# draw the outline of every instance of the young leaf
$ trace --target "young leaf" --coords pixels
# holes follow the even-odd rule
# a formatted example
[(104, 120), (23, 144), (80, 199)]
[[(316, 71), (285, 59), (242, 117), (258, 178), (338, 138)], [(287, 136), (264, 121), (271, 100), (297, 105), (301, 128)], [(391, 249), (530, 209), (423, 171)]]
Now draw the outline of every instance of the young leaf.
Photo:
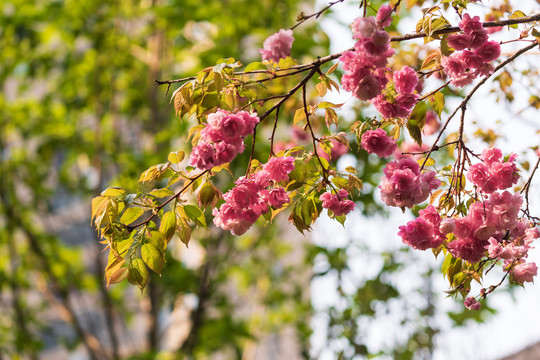
[(203, 208), (206, 208), (211, 205), (214, 204), (217, 200), (216, 196), (217, 194), (216, 190), (213, 185), (209, 182), (206, 182), (200, 187), (199, 192), (197, 198), (199, 206)]
[(145, 243), (141, 248), (141, 255), (142, 259), (147, 266), (153, 271), (158, 274), (161, 274), (165, 261), (164, 259), (163, 252), (159, 249), (150, 243)]
[(188, 246), (192, 231), (186, 219), (182, 217), (179, 217), (176, 229), (176, 233), (182, 242), (187, 246)]
[(168, 188), (160, 188), (162, 189), (157, 189), (150, 192), (149, 195), (153, 196), (156, 198), (163, 198), (171, 196), (175, 195), (173, 194), (175, 193)]
[(196, 224), (205, 228), (206, 228), (206, 219), (203, 212), (196, 206), (192, 205), (184, 205), (183, 209), (187, 217), (194, 221)]
[[(112, 256), (113, 261), (109, 264), (105, 270), (105, 277), (107, 284), (107, 286), (118, 283), (124, 280), (128, 275), (128, 269), (125, 265), (125, 259), (118, 259)], [(111, 256), (108, 257), (111, 259)]]
[(440, 117), (445, 105), (445, 98), (443, 94), (439, 92), (438, 92), (429, 98), (429, 102), (431, 106), (431, 107), (438, 115)]
[(168, 160), (169, 162), (177, 164), (181, 162), (185, 157), (185, 153), (182, 151), (178, 151), (174, 152), (170, 152), (168, 156)]
[(168, 242), (170, 239), (165, 236), (165, 234), (159, 231), (150, 231), (149, 235), (148, 233), (147, 241), (152, 244), (157, 248), (162, 250), (163, 252), (166, 250)]
[(142, 291), (145, 287), (148, 281), (148, 271), (142, 259), (137, 258), (132, 261), (129, 266), (129, 272), (127, 278), (130, 283), (139, 287)]
[(125, 196), (125, 195), (127, 192), (123, 188), (119, 187), (109, 187), (101, 193), (101, 196), (106, 197), (118, 197)]
[(175, 211), (170, 211), (166, 213), (165, 213), (161, 219), (161, 223), (160, 225), (159, 232), (163, 234), (167, 242), (168, 243), (174, 234), (176, 227), (176, 226), (177, 219)]
[(125, 210), (119, 221), (123, 224), (125, 225), (129, 225), (135, 221), (142, 215), (143, 215), (144, 211), (142, 208), (138, 207), (130, 207)]
[(261, 62), (254, 62), (249, 64), (245, 67), (244, 72), (249, 72), (255, 70), (265, 70), (268, 68)]

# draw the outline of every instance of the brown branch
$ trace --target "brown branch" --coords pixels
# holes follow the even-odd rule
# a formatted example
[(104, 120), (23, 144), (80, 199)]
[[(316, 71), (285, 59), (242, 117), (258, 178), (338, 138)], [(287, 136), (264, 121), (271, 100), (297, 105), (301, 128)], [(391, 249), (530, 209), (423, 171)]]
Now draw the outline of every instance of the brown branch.
[(520, 192), (520, 194), (524, 192), (525, 192), (525, 196), (526, 204), (525, 211), (528, 215), (529, 211), (529, 194), (530, 186), (532, 182), (532, 180), (537, 169), (539, 168), (540, 164), (540, 155), (528, 179), (523, 187)]
[(313, 67), (309, 73), (296, 85), (277, 103), (268, 110), (261, 116), (259, 117), (260, 121), (257, 125), (259, 124), (269, 115), (275, 110), (277, 109), (299, 89), (307, 83), (314, 75), (317, 71), (319, 64), (317, 63), (318, 65)]
[[(265, 70), (255, 70), (247, 72), (234, 72), (233, 75), (244, 75), (260, 73), (268, 73), (277, 71), (300, 70), (305, 70), (310, 69), (316, 66), (318, 67), (325, 63), (338, 58), (346, 51), (354, 51), (354, 47), (347, 50), (320, 58), (310, 63), (293, 66), (287, 69)], [(532, 16), (496, 21), (491, 21), (482, 23), (484, 27), (495, 27), (540, 21), (540, 13)], [(391, 37), (390, 42), (399, 42), (419, 38), (428, 37), (424, 31), (419, 33), (415, 33)], [(193, 76), (184, 78), (171, 80), (153, 80), (159, 85), (176, 83), (188, 81), (196, 79), (196, 76)], [(448, 27), (433, 32), (432, 35), (439, 35), (461, 31), (460, 27)]]
[[(504, 20), (484, 22), (482, 24), (485, 28), (511, 25), (524, 23), (528, 23), (536, 21), (540, 21), (540, 14), (536, 14), (531, 16)], [(395, 42), (399, 42), (419, 38), (423, 38), (429, 36), (424, 32), (420, 32), (415, 34), (408, 34), (401, 36), (396, 36), (392, 37), (390, 41)], [(455, 26), (441, 29), (432, 32), (431, 36), (434, 36), (458, 32), (462, 30), (459, 27)]]
[(314, 154), (316, 157), (322, 169), (322, 173), (323, 179), (325, 184), (329, 183), (327, 175), (327, 170), (324, 166), (318, 154), (317, 149), (316, 141), (318, 141), (318, 140), (315, 135), (309, 118), (309, 113), (307, 110), (306, 91), (306, 87), (304, 84), (302, 88), (303, 105), (304, 113), (306, 117), (306, 120), (308, 128), (309, 128), (312, 139)]
[(443, 84), (443, 85), (427, 94), (421, 97), (416, 101), (419, 102), (426, 99), (427, 98), (433, 95), (439, 91), (446, 87), (450, 84), (450, 80)]
[(289, 29), (293, 30), (309, 19), (315, 17), (317, 20), (320, 16), (320, 15), (326, 11), (334, 5), (338, 3), (341, 3), (345, 0), (339, 0), (332, 2), (327, 6), (321, 10), (317, 12), (307, 16), (303, 14), (303, 11), (298, 17), (297, 24), (296, 24)]
[(275, 132), (276, 132), (279, 114), (279, 108), (277, 108), (276, 111), (274, 124), (270, 140), (271, 141), (270, 146), (270, 156), (274, 156), (275, 154), (273, 150), (274, 140)]

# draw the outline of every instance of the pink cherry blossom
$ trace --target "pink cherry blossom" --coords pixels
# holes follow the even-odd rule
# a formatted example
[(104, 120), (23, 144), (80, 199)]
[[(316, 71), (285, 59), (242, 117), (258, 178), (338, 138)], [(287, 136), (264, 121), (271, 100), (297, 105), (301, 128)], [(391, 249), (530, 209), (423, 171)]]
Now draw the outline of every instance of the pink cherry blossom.
[(500, 46), (498, 42), (494, 41), (487, 41), (489, 42), (485, 42), (479, 47), (475, 50), (476, 55), (483, 61), (487, 63), (492, 61), (496, 59), (500, 56), (501, 52)]
[(430, 192), (440, 186), (441, 182), (435, 178), (435, 171), (430, 171), (420, 174), (419, 165), (412, 159), (404, 158), (399, 160), (390, 162), (383, 170), (385, 175), (382, 179), (379, 188), (381, 191), (381, 198), (388, 206), (405, 207), (410, 207), (422, 202), (428, 198)]
[(453, 232), (456, 226), (455, 223), (454, 219), (450, 218), (447, 218), (442, 220), (439, 226), (439, 231), (443, 234), (445, 235)]
[(264, 165), (263, 170), (267, 173), (270, 180), (273, 180), (278, 182), (288, 180), (288, 175), (294, 168), (294, 157), (274, 157), (269, 160), (267, 164)]
[(189, 164), (199, 169), (204, 170), (208, 170), (214, 167), (215, 155), (215, 151), (214, 147), (209, 143), (204, 141), (200, 141), (198, 145), (193, 148), (189, 160)]
[(364, 133), (361, 138), (361, 147), (369, 153), (374, 154), (381, 158), (386, 158), (393, 154), (397, 147), (396, 140), (388, 136), (386, 132), (382, 129), (379, 128), (375, 130), (369, 130)]
[(374, 33), (377, 29), (377, 20), (373, 17), (360, 17), (356, 18), (351, 26), (353, 34), (353, 39), (371, 38)]
[(263, 48), (259, 50), (262, 55), (263, 60), (272, 60), (277, 63), (281, 59), (290, 56), (292, 45), (294, 39), (292, 30), (286, 30), (282, 29), (277, 33), (273, 34), (266, 39), (263, 44)]
[(462, 20), (459, 24), (459, 27), (467, 34), (469, 34), (476, 31), (480, 31), (483, 30), (483, 27), (479, 17), (475, 15), (472, 19), (469, 14), (465, 13)]
[(513, 268), (512, 273), (513, 278), (517, 283), (522, 284), (525, 282), (533, 282), (533, 278), (537, 275), (538, 267), (533, 261), (529, 263), (522, 263), (517, 265)]
[(345, 189), (340, 189), (337, 194), (333, 194), (329, 192), (324, 193), (319, 197), (322, 202), (322, 207), (327, 209), (333, 211), (334, 215), (338, 216), (345, 215), (352, 211), (355, 206), (354, 202), (348, 199), (348, 193)]
[(469, 37), (465, 34), (450, 34), (447, 39), (448, 45), (456, 50), (463, 50), (469, 47)]
[(485, 251), (486, 241), (480, 241), (472, 237), (461, 239), (456, 239), (449, 243), (447, 247), (450, 252), (454, 257), (462, 259), (469, 262), (474, 263), (478, 262), (484, 255)]
[(466, 35), (467, 36), (469, 41), (469, 46), (467, 46), (471, 49), (476, 49), (485, 44), (488, 39), (488, 35), (486, 31), (482, 28), (481, 30), (472, 31), (472, 32)]
[(385, 4), (380, 7), (377, 13), (376, 18), (378, 24), (381, 29), (390, 25), (393, 18), (389, 15), (391, 15), (393, 10), (392, 6)]
[(216, 166), (232, 161), (239, 153), (243, 152), (245, 148), (243, 138), (253, 133), (255, 126), (260, 120), (255, 114), (251, 114), (245, 111), (241, 111), (237, 113), (231, 113), (227, 111), (219, 109), (216, 112), (208, 115), (206, 126), (201, 130), (200, 134), (201, 138), (198, 144), (193, 149), (189, 161), (190, 165), (202, 170), (209, 170)]
[(267, 191), (265, 190), (262, 194), (263, 199), (271, 206), (277, 209), (281, 208), (285, 204), (289, 203), (290, 199), (284, 188), (278, 187)]
[(474, 297), (467, 297), (464, 302), (464, 305), (467, 309), (476, 311), (480, 309), (481, 307), (481, 303), (477, 301)]
[(404, 66), (401, 70), (394, 73), (393, 77), (395, 84), (396, 89), (399, 93), (404, 94), (409, 94), (413, 93), (418, 83), (418, 77), (415, 70), (408, 66)]

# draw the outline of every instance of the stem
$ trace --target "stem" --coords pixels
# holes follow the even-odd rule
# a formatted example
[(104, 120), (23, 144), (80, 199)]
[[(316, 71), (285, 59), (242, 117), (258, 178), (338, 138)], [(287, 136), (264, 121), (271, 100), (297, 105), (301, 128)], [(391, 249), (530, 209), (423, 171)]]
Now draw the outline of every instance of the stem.
[(298, 23), (291, 27), (290, 30), (293, 30), (312, 17), (319, 18), (319, 16), (334, 5), (338, 3), (341, 3), (345, 0), (339, 0), (332, 2), (327, 6), (318, 12), (314, 13), (310, 15), (306, 16), (301, 13), (299, 16), (300, 20), (298, 20)]

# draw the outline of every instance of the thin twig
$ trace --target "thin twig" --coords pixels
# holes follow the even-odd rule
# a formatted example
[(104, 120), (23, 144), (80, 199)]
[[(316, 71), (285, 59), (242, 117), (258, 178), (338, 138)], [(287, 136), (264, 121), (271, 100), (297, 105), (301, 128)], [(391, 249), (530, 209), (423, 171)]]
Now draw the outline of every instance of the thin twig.
[(275, 156), (274, 150), (273, 149), (275, 132), (276, 132), (279, 114), (279, 108), (277, 108), (276, 111), (274, 124), (270, 140), (270, 156)]
[(318, 140), (315, 135), (309, 118), (309, 113), (307, 109), (306, 91), (306, 87), (305, 84), (302, 88), (303, 106), (304, 111), (308, 128), (309, 128), (312, 139), (314, 154), (322, 168), (322, 174), (325, 185), (326, 184), (328, 183), (327, 173), (326, 175), (327, 170), (324, 166), (317, 151), (317, 146), (316, 141), (319, 141)]
[(321, 10), (317, 12), (307, 16), (302, 13), (299, 15), (297, 24), (296, 24), (289, 29), (293, 30), (312, 17), (319, 18), (319, 16), (330, 8), (334, 5), (338, 3), (341, 3), (345, 0), (338, 0), (333, 2), (332, 2), (327, 6)]
[(540, 164), (540, 155), (528, 179), (523, 187), (520, 192), (520, 194), (524, 192), (525, 192), (526, 207), (525, 208), (526, 213), (529, 213), (529, 194), (530, 186), (532, 182), (532, 180), (537, 169), (539, 168)]

